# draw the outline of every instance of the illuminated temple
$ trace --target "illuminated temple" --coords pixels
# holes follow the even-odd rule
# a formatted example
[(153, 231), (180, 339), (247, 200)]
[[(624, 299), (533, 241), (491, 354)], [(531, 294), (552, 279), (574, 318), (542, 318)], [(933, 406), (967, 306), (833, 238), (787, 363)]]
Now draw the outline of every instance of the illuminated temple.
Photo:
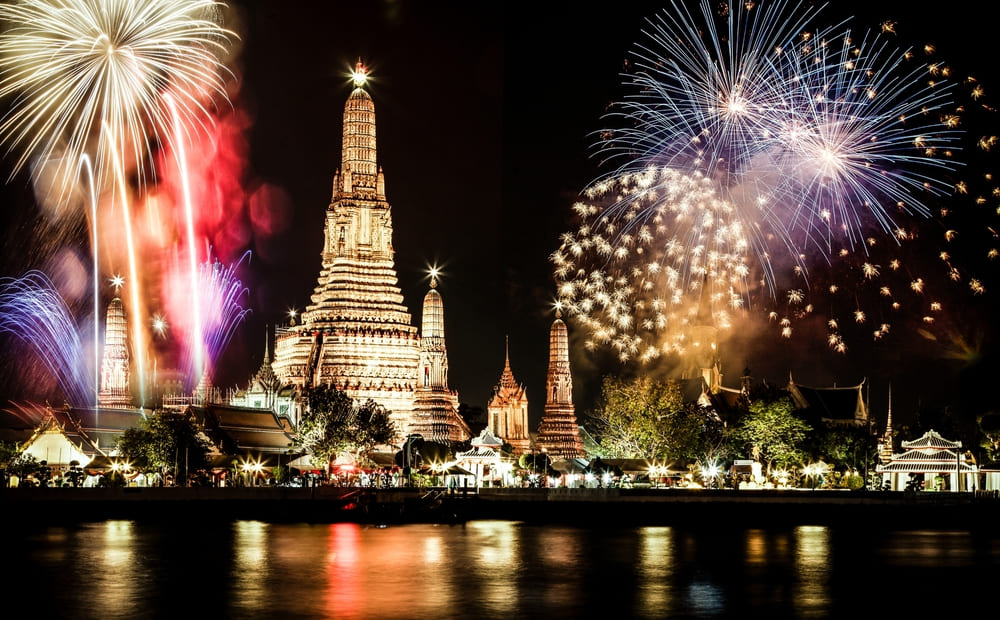
[(546, 452), (550, 457), (571, 459), (584, 455), (582, 438), (575, 414), (575, 408), (572, 396), (572, 379), (569, 358), (568, 330), (565, 323), (561, 318), (559, 311), (550, 329), (549, 363), (547, 372), (546, 395), (543, 417), (538, 429), (537, 446)]
[(109, 304), (106, 315), (105, 340), (101, 365), (98, 401), (101, 407), (114, 408), (132, 408), (132, 402), (130, 387), (130, 372), (127, 336), (127, 326), (123, 303), (117, 295)]
[(504, 439), (512, 447), (514, 454), (522, 454), (531, 451), (528, 416), (528, 401), (524, 385), (517, 383), (511, 370), (508, 344), (504, 368), (499, 382), (495, 387), (487, 408), (487, 427), (496, 436)]
[(457, 395), (447, 389), (447, 362), (444, 348), (443, 310), (438, 293), (432, 289), (437, 301), (430, 304), (432, 313), (441, 310), (441, 322), (424, 317), (426, 346), (414, 325), (397, 282), (392, 241), (391, 209), (386, 197), (383, 171), (377, 165), (375, 110), (371, 96), (363, 89), (364, 75), (359, 64), (355, 87), (344, 107), (341, 169), (334, 176), (331, 203), (327, 206), (320, 274), (309, 304), (298, 321), (276, 331), (273, 370), (283, 384), (304, 388), (328, 383), (361, 402), (371, 399), (389, 409), (398, 431), (404, 435), (420, 431), (428, 439), (467, 440), (469, 431), (456, 412)]
[(425, 296), (423, 306), (420, 347), (419, 381), (415, 390), (410, 432), (421, 435), (424, 439), (446, 444), (465, 441), (471, 434), (466, 422), (458, 415), (458, 391), (449, 390), (447, 381), (448, 363), (445, 340), (443, 299), (436, 289), (436, 280), (432, 275), (431, 288)]

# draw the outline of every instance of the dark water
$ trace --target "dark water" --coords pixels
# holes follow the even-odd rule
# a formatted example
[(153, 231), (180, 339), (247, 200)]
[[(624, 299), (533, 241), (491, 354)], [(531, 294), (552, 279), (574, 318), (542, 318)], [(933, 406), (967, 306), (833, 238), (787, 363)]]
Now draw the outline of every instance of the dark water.
[(839, 528), (809, 526), (772, 529), (741, 529), (730, 516), (702, 528), (644, 527), (637, 528), (537, 526), (505, 521), (476, 521), (461, 525), (401, 525), (382, 528), (355, 524), (271, 524), (254, 521), (203, 524), (194, 509), (186, 522), (176, 524), (118, 521), (62, 526), (27, 526), (6, 534), (3, 591), (8, 612), (20, 600), (35, 618), (514, 618), (859, 618), (903, 614), (917, 619), (940, 613), (953, 617), (994, 609), (1000, 587), (1000, 534), (962, 531), (880, 531), (858, 526)]

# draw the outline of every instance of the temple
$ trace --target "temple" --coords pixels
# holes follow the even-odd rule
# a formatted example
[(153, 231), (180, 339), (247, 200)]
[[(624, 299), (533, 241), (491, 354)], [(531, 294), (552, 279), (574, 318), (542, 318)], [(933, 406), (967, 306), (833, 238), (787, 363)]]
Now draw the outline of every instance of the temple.
[(504, 368), (499, 382), (495, 387), (487, 406), (487, 428), (496, 436), (501, 438), (511, 446), (514, 455), (519, 455), (530, 451), (531, 439), (529, 433), (528, 410), (528, 401), (524, 385), (518, 383), (515, 379), (510, 366), (509, 347), (508, 341)]
[[(302, 390), (325, 383), (346, 392), (352, 399), (362, 402), (370, 399), (387, 408), (400, 435), (428, 432), (430, 438), (467, 439), (468, 433), (453, 413), (458, 395), (447, 390), (447, 367), (442, 326), (431, 320), (424, 325), (442, 329), (426, 335), (429, 343), (424, 347), (398, 285), (394, 261), (391, 208), (386, 198), (384, 174), (377, 163), (375, 107), (366, 89), (364, 67), (359, 63), (355, 76), (355, 87), (344, 107), (341, 168), (334, 176), (331, 201), (327, 208), (320, 271), (314, 293), (299, 322), (276, 330), (274, 372), (283, 385), (293, 385)], [(419, 412), (414, 409), (418, 388), (420, 392)], [(430, 303), (432, 313), (442, 306)]]
[(132, 404), (130, 384), (129, 356), (127, 338), (127, 325), (123, 303), (116, 295), (109, 304), (106, 315), (105, 338), (101, 367), (98, 401), (101, 408), (130, 408)]
[(552, 458), (563, 458), (570, 459), (584, 456), (583, 444), (575, 413), (575, 408), (572, 397), (572, 381), (569, 357), (568, 331), (565, 323), (561, 318), (561, 312), (557, 311), (557, 316), (550, 329), (550, 344), (546, 388), (546, 400), (543, 416), (539, 427), (536, 445)]
[(424, 439), (444, 444), (450, 444), (465, 441), (471, 434), (468, 424), (458, 415), (458, 391), (449, 390), (447, 381), (448, 363), (445, 339), (443, 299), (436, 289), (436, 274), (432, 273), (430, 289), (425, 296), (423, 306), (420, 347), (420, 379), (415, 391), (410, 433), (421, 435)]

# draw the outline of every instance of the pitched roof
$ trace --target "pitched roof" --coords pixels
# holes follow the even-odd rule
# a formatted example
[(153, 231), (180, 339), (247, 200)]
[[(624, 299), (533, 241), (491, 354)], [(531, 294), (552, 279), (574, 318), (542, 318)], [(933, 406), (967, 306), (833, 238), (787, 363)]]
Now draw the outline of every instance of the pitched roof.
[(957, 451), (961, 446), (961, 441), (949, 441), (933, 430), (929, 430), (921, 437), (915, 440), (901, 442), (905, 450), (902, 454), (893, 454), (889, 462), (876, 467), (876, 472), (927, 473), (938, 473), (958, 470), (967, 473), (974, 473), (978, 471), (978, 467), (973, 463), (967, 462), (965, 455)]
[(863, 400), (862, 389), (863, 383), (855, 386), (821, 388), (805, 386), (790, 380), (787, 389), (797, 408), (807, 410), (819, 415), (824, 421), (839, 422), (867, 422), (868, 414)]
[(268, 409), (263, 409), (212, 404), (199, 407), (193, 406), (189, 407), (190, 412), (202, 421), (202, 425), (210, 436), (215, 435), (216, 440), (220, 434), (232, 439), (238, 449), (265, 452), (285, 452), (292, 444), (292, 435), (274, 412)]
[(963, 447), (961, 441), (951, 441), (944, 438), (934, 430), (928, 430), (925, 434), (916, 440), (908, 441), (902, 441), (901, 444), (904, 449), (955, 449)]

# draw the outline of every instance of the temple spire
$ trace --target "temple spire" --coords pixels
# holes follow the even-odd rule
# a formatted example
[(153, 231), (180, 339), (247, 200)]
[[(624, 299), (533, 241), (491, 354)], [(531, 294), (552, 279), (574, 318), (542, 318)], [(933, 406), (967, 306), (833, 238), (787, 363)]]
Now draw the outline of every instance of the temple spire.
[(557, 316), (550, 329), (549, 355), (549, 364), (547, 374), (546, 397), (543, 417), (539, 426), (537, 444), (552, 457), (573, 458), (583, 455), (582, 439), (576, 417), (572, 394), (572, 381), (569, 357), (568, 333), (566, 325), (560, 317), (562, 311), (557, 307)]

